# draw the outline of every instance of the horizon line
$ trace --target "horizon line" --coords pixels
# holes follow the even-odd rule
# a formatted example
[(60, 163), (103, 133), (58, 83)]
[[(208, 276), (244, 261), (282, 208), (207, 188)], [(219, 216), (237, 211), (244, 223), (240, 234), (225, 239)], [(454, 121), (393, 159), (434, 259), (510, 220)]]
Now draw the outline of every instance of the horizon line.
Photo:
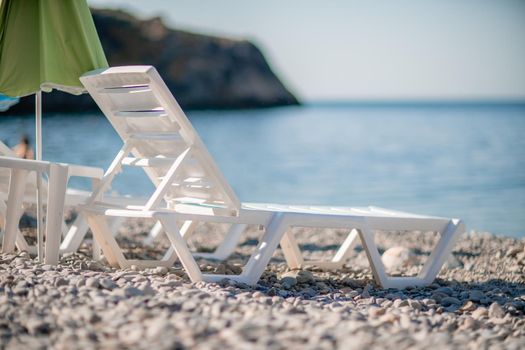
[(347, 105), (364, 106), (371, 105), (379, 106), (396, 105), (458, 105), (458, 106), (507, 105), (525, 106), (525, 98), (521, 99), (496, 98), (492, 99), (477, 99), (445, 98), (441, 99), (437, 98), (422, 99), (418, 98), (413, 99), (407, 98), (400, 99), (382, 98), (368, 98), (358, 99), (354, 98), (342, 99), (334, 99), (327, 98), (323, 99), (304, 99), (300, 101), (302, 105)]

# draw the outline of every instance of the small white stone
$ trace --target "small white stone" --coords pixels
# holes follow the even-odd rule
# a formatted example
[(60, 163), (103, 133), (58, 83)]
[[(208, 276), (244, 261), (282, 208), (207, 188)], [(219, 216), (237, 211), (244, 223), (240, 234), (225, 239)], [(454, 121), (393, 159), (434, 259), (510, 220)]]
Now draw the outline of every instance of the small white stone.
[(478, 308), (472, 312), (472, 317), (475, 319), (480, 319), (488, 315), (488, 310), (484, 307), (480, 307)]
[(505, 314), (505, 313), (501, 307), (498, 303), (495, 302), (491, 304), (488, 310), (488, 314), (490, 318), (503, 318)]
[(416, 256), (413, 251), (405, 247), (399, 246), (395, 246), (385, 251), (382, 256), (382, 261), (387, 271), (397, 270), (402, 267), (413, 266), (416, 262)]
[(463, 266), (463, 265), (454, 255), (450, 254), (443, 266), (443, 267), (447, 269), (451, 269), (462, 268)]

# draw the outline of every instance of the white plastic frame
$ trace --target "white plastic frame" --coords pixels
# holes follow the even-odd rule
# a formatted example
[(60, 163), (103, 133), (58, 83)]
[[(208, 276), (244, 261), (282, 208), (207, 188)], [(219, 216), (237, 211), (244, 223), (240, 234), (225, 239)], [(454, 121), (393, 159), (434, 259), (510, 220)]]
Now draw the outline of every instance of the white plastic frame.
[[(129, 66), (112, 68), (90, 72), (81, 77), (81, 81), (124, 141), (123, 147), (117, 155), (88, 202), (81, 208), (110, 265), (118, 267), (172, 265), (178, 256), (192, 281), (216, 281), (226, 278), (253, 285), (259, 279), (280, 243), (289, 266), (295, 268), (311, 264), (325, 268), (335, 269), (341, 266), (349, 257), (358, 236), (367, 254), (374, 277), (378, 284), (386, 288), (401, 288), (432, 283), (459, 234), (465, 230), (461, 220), (417, 215), (372, 207), (358, 208), (293, 206), (272, 204), (240, 203), (215, 164), (181, 109), (154, 68), (150, 66)], [(421, 272), (417, 277), (392, 277), (387, 275), (374, 241), (373, 230), (415, 230), (440, 232), (442, 237)], [(126, 260), (107, 224), (111, 217), (150, 218), (157, 221), (149, 241), (164, 230), (172, 246), (162, 260), (154, 261)], [(103, 194), (123, 165), (143, 166), (157, 189), (144, 205), (133, 205), (113, 206), (103, 202)], [(210, 191), (210, 198), (222, 198), (224, 205), (215, 206), (211, 203), (200, 204), (197, 200), (193, 203), (174, 202), (166, 196), (178, 173), (187, 167), (186, 161), (190, 154), (199, 154), (198, 161), (208, 177), (213, 178), (218, 188)], [(289, 229), (294, 226), (328, 228), (345, 228), (351, 233), (331, 261), (304, 262), (300, 249)], [(203, 274), (196, 262), (195, 257), (224, 259), (234, 250), (246, 225), (258, 225), (264, 227), (264, 234), (240, 275), (221, 275)], [(224, 241), (213, 254), (199, 253), (192, 256), (185, 241), (192, 233), (195, 225), (205, 223), (228, 223), (232, 225)], [(142, 157), (150, 146), (144, 140), (144, 134), (146, 138), (160, 138), (182, 141), (184, 145), (176, 155), (147, 158)], [(155, 125), (161, 129), (154, 134), (129, 133), (132, 117), (151, 118), (148, 127)], [(161, 179), (157, 179), (158, 167), (168, 165), (168, 170)], [(142, 106), (132, 93), (145, 93), (142, 99), (148, 103)], [(167, 118), (171, 123), (160, 124), (156, 118)], [(180, 221), (184, 222), (182, 228), (177, 227)], [(106, 94), (114, 94), (111, 99)]]

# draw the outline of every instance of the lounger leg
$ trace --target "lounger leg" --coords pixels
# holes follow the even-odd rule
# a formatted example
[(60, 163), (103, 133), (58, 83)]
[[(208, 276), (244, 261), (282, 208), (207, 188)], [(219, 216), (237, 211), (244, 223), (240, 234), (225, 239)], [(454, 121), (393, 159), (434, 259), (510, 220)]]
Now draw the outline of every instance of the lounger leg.
[(451, 220), (441, 235), (441, 238), (424, 265), (418, 276), (424, 280), (425, 284), (429, 284), (433, 282), (445, 261), (451, 252), (458, 238), (465, 230), (463, 222), (460, 220)]
[[(20, 231), (21, 230), (17, 230), (15, 246), (20, 251), (25, 251), (30, 253), (31, 254), (32, 253), (32, 249), (30, 249), (30, 247)], [(0, 217), (0, 240), (4, 239), (3, 238), (4, 233), (3, 229), (5, 222), (1, 221), (2, 218)]]
[[(7, 209), (7, 207), (4, 201), (0, 201), (0, 240), (2, 240), (4, 235), (5, 224), (5, 220)], [(29, 251), (27, 243), (19, 230), (17, 230), (16, 238), (16, 242), (15, 244), (17, 249), (21, 251)]]
[(60, 253), (69, 253), (77, 251), (81, 244), (89, 228), (87, 222), (80, 212), (75, 220), (74, 220), (60, 246)]
[(284, 234), (282, 239), (280, 243), (285, 258), (287, 262), (289, 268), (294, 269), (300, 268), (304, 264), (304, 260), (300, 249), (295, 237), (291, 231), (289, 231)]
[(36, 212), (37, 222), (37, 243), (36, 247), (37, 251), (37, 258), (39, 262), (43, 263), (45, 254), (44, 249), (44, 233), (45, 229), (44, 224), (44, 211), (43, 209), (44, 205), (43, 186), (42, 181), (43, 173), (37, 170), (36, 174), (37, 194), (36, 206), (37, 214)]
[(30, 253), (36, 253), (35, 249), (30, 247), (24, 237), (20, 231), (21, 230), (17, 230), (16, 245), (19, 251), (25, 251)]
[(100, 261), (102, 258), (102, 252), (101, 248), (96, 239), (95, 240), (93, 236), (92, 245), (92, 259), (95, 261)]
[(383, 288), (392, 288), (403, 289), (409, 286), (419, 286), (424, 285), (424, 281), (418, 277), (396, 277), (388, 276), (387, 274), (376, 244), (374, 240), (374, 233), (369, 228), (365, 226), (359, 232), (363, 246), (367, 255), (372, 271), (376, 283)]
[(2, 253), (8, 253), (13, 252), (15, 248), (16, 237), (18, 229), (20, 217), (22, 213), (22, 201), (26, 183), (27, 171), (18, 169), (12, 169), (11, 173), (8, 198), (7, 204), (5, 224), (5, 229), (2, 246)]
[(213, 253), (194, 253), (193, 256), (196, 257), (213, 260), (226, 260), (235, 250), (238, 245), (240, 238), (242, 234), (245, 230), (247, 226), (246, 224), (232, 224), (226, 235), (220, 245), (216, 249)]
[(385, 285), (387, 279), (387, 275), (374, 239), (374, 233), (366, 226), (358, 230), (359, 234), (363, 246), (367, 255), (374, 278), (377, 284), (383, 287), (387, 287)]
[[(28, 252), (32, 254), (36, 253), (35, 247), (30, 247), (19, 229), (17, 229), (16, 240), (16, 244), (15, 242), (16, 248), (20, 251), (24, 251)], [(0, 201), (0, 229), (3, 229), (5, 226), (5, 215), (7, 208), (7, 207), (3, 201)], [(4, 230), (0, 231), (0, 239), (3, 237), (4, 231), (2, 231)]]
[(68, 229), (67, 225), (63, 219), (61, 225), (62, 226), (61, 231), (63, 237), (65, 237), (67, 234), (69, 229)]
[[(198, 224), (199, 223), (195, 221), (189, 221), (185, 221), (178, 233), (186, 240), (192, 235), (195, 229)], [(173, 246), (170, 246), (169, 248), (162, 259), (162, 261), (166, 261), (169, 265), (173, 265), (176, 261), (177, 259), (177, 255), (174, 250)]]
[(59, 252), (63, 219), (65, 195), (68, 177), (68, 167), (60, 164), (51, 164), (49, 169), (48, 196), (47, 212), (46, 231), (45, 254), (45, 264), (57, 265), (59, 260)]
[[(99, 243), (95, 238), (94, 233), (92, 233), (92, 259), (95, 261), (100, 261), (102, 258), (102, 250)], [(110, 219), (110, 229), (114, 238), (118, 229), (118, 225), (124, 220), (120, 217), (114, 217)], [(100, 179), (94, 178), (92, 181), (92, 188), (94, 193), (96, 188), (100, 185), (101, 181)], [(102, 200), (103, 196), (103, 192), (99, 196), (99, 200)], [(87, 224), (87, 219), (84, 219), (86, 222)], [(83, 213), (79, 213), (80, 216)], [(86, 232), (87, 234), (87, 229)], [(84, 236), (85, 238), (85, 233)]]
[(202, 281), (202, 274), (198, 265), (191, 254), (185, 240), (179, 232), (177, 222), (175, 217), (171, 216), (164, 216), (159, 219), (166, 233), (175, 252), (184, 268), (188, 274), (192, 282)]
[(349, 259), (353, 252), (355, 246), (359, 237), (359, 233), (356, 229), (352, 229), (351, 231), (331, 261), (334, 263), (340, 264), (339, 267), (340, 267)]
[(110, 266), (123, 268), (127, 267), (126, 261), (108, 225), (104, 216), (91, 214), (84, 214), (92, 231), (94, 238), (102, 250)]
[[(77, 217), (71, 225), (67, 233), (60, 246), (60, 254), (76, 252), (79, 248), (83, 241), (89, 229), (89, 226), (86, 219), (82, 213), (78, 213)], [(92, 258), (96, 261), (101, 259), (101, 251), (99, 246), (97, 242), (93, 236), (92, 248), (93, 252)], [(118, 227), (122, 221), (122, 218), (118, 217), (110, 218), (110, 229), (114, 237), (116, 231)]]
[(369, 260), (375, 280), (382, 288), (394, 288), (403, 289), (410, 286), (422, 286), (430, 284), (434, 280), (438, 273), (446, 258), (452, 249), (460, 233), (464, 232), (464, 228), (463, 223), (459, 220), (451, 220), (444, 231), (440, 240), (421, 271), (417, 276), (395, 277), (387, 275), (376, 245), (373, 238), (373, 234), (369, 229), (365, 228), (359, 233)]
[(258, 245), (255, 252), (251, 256), (242, 273), (240, 281), (250, 285), (255, 285), (264, 271), (280, 242), (288, 227), (286, 220), (285, 214), (281, 213), (275, 213), (266, 228), (266, 231)]
[(5, 227), (5, 219), (7, 208), (7, 207), (4, 201), (0, 201), (0, 238), (4, 237), (3, 236), (3, 232)]
[(0, 240), (4, 241), (3, 240), (4, 233), (5, 227), (5, 216), (6, 218), (7, 207), (4, 201), (0, 201)]
[[(2, 240), (4, 235), (5, 222), (5, 218), (7, 210), (7, 207), (4, 201), (0, 201), (0, 240)], [(17, 229), (16, 238), (16, 243), (15, 241), (16, 248), (20, 251), (25, 251), (29, 252), (29, 247), (26, 241), (21, 233), (19, 229)]]
[(163, 232), (162, 228), (162, 224), (159, 222), (157, 222), (153, 227), (149, 233), (147, 238), (144, 240), (144, 244), (146, 245), (150, 245), (156, 240), (159, 235), (159, 234)]

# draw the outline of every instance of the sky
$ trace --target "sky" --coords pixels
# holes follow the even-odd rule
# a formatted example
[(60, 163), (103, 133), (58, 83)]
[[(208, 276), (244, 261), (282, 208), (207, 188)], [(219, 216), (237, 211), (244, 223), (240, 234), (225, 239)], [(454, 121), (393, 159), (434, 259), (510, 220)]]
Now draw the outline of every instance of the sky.
[(525, 0), (429, 0), (367, 1), (340, 0), (324, 1), (296, 0), (220, 0), (135, 0), (88, 0), (89, 6), (101, 8), (122, 8), (142, 18), (161, 16), (168, 26), (201, 33), (251, 40), (261, 49), (274, 70), (287, 86), (304, 101), (341, 100), (525, 100)]

